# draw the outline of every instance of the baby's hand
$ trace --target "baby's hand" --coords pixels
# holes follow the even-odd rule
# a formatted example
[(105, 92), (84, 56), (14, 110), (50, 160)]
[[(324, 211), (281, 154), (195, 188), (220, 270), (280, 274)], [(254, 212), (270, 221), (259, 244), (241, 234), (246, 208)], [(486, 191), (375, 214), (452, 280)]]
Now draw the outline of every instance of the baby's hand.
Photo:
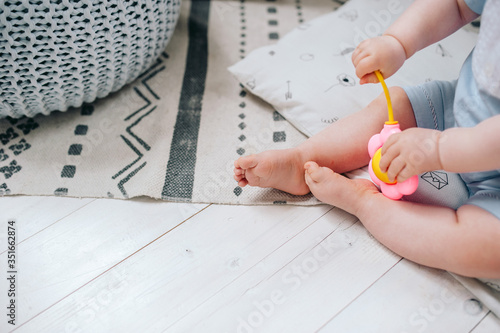
[(382, 172), (386, 172), (390, 181), (402, 182), (413, 176), (429, 171), (439, 170), (442, 169), (439, 153), (439, 143), (441, 131), (419, 128), (411, 128), (399, 133), (392, 134), (384, 144), (381, 151), (382, 155), (379, 166)]
[(378, 69), (386, 79), (391, 76), (404, 64), (402, 63), (407, 59), (405, 50), (403, 46), (395, 37), (388, 35), (381, 36), (365, 40), (359, 44), (353, 53), (352, 58), (353, 63), (356, 69), (356, 74), (360, 79), (360, 84), (369, 83), (377, 83), (379, 82), (376, 76), (373, 72)]

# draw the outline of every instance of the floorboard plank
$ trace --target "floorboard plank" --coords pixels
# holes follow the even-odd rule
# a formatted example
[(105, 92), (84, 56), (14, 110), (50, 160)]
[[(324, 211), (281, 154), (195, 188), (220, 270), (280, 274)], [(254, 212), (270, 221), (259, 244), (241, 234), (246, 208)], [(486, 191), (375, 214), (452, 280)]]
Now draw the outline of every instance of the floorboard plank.
[(70, 331), (95, 332), (116, 332), (160, 331), (177, 321), (262, 260), (332, 208), (327, 206), (305, 207), (277, 206), (216, 206), (212, 205), (169, 233), (81, 288), (19, 328), (19, 332), (29, 332), (36, 328), (40, 332)]
[[(403, 259), (392, 269), (338, 315), (334, 316), (319, 332), (410, 332), (469, 332), (486, 314), (488, 310), (483, 308), (470, 292), (448, 273), (444, 271), (424, 267)], [(359, 314), (363, 314), (361, 319)]]
[[(19, 230), (17, 234), (17, 243), (23, 242), (26, 239), (77, 210), (96, 200), (92, 198), (85, 198), (81, 199), (75, 198), (50, 197), (36, 196), (6, 196), (0, 198), (0, 223), (5, 224), (9, 220), (15, 220), (17, 226)], [(0, 231), (1, 236), (5, 236), (3, 228)], [(0, 248), (0, 253), (5, 252), (6, 248)]]
[(183, 318), (168, 330), (174, 332), (312, 332), (321, 326), (323, 322), (340, 311), (401, 259), (372, 238), (356, 218), (338, 209), (334, 209), (271, 254), (231, 284), (219, 292), (192, 313)]
[[(181, 223), (207, 206), (201, 205), (160, 202), (148, 199), (138, 199), (129, 201), (104, 199), (94, 201), (41, 231), (17, 246), (17, 259), (18, 271), (17, 278), (18, 292), (17, 301), (18, 305), (17, 318), (18, 326), (76, 290)], [(0, 321), (0, 331), (4, 332), (8, 329), (6, 321)], [(0, 255), (0, 262), (4, 264), (7, 260), (6, 253)], [(1, 290), (7, 290), (5, 279), (1, 279)], [(22, 232), (23, 225), (18, 225), (18, 231)]]
[(471, 329), (471, 333), (489, 333), (500, 332), (500, 319), (497, 317), (491, 312), (489, 312), (481, 322), (472, 330)]

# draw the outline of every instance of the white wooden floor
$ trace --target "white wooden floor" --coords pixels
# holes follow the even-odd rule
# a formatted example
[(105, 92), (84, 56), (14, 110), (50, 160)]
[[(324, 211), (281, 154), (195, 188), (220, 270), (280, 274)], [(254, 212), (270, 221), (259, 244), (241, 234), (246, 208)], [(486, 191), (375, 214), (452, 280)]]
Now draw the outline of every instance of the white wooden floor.
[[(369, 235), (356, 218), (329, 206), (300, 207), (290, 206), (227, 206), (157, 202), (149, 199), (122, 200), (104, 199), (78, 199), (54, 197), (2, 197), (0, 201), (0, 265), (3, 271), (0, 288), (2, 314), (0, 332), (350, 332), (500, 332), (500, 321), (479, 303), (447, 273), (415, 265), (388, 251)], [(15, 221), (16, 244), (15, 326), (8, 323), (9, 286), (7, 260), (7, 233), (9, 220)]]

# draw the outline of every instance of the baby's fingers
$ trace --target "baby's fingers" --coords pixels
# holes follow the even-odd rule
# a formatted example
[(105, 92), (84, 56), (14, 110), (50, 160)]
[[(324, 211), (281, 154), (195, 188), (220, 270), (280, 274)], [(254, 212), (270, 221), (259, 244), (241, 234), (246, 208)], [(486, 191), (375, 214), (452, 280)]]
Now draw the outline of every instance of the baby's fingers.
[[(375, 76), (373, 72), (379, 69), (378, 66), (375, 61), (374, 57), (370, 56), (367, 56), (362, 59), (355, 65), (355, 69), (356, 75), (360, 78), (362, 78), (368, 75), (372, 75)], [(373, 83), (378, 82), (378, 78), (377, 80)]]
[(360, 79), (360, 84), (373, 83), (378, 83), (379, 81), (377, 77), (374, 73), (370, 73), (368, 74), (367, 74)]
[[(384, 143), (382, 147), (382, 152), (381, 150), (382, 156), (389, 153), (390, 150), (394, 149), (395, 150), (399, 150), (395, 144), (398, 143), (402, 133), (401, 132), (399, 133), (395, 133), (389, 136)], [(395, 156), (396, 156), (396, 153), (395, 152), (391, 153)], [(393, 146), (394, 144), (394, 148)]]
[(354, 50), (351, 56), (351, 59), (354, 65), (356, 66), (359, 62), (361, 60), (368, 55), (368, 54), (363, 46), (364, 42), (361, 42)]
[(351, 59), (354, 66), (356, 67), (362, 59), (368, 56), (368, 52), (367, 54), (363, 49), (358, 46), (353, 52)]
[(416, 174), (407, 166), (405, 166), (398, 174), (396, 179), (398, 183), (401, 183), (407, 180)]
[(401, 173), (402, 173), (406, 166), (406, 164), (405, 160), (399, 157), (397, 157), (391, 161), (389, 166), (387, 172), (388, 179), (392, 182), (396, 180), (399, 182)]
[(389, 167), (392, 163), (394, 159), (396, 159), (399, 155), (400, 154), (399, 150), (395, 149), (385, 149), (385, 144), (382, 148), (381, 154), (381, 158), (379, 164), (380, 170), (383, 172), (388, 172)]

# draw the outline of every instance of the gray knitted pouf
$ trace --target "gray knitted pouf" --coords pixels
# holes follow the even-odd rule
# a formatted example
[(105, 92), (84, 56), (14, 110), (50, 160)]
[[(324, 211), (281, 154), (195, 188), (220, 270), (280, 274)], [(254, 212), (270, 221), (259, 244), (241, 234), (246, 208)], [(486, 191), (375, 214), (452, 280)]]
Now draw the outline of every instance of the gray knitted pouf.
[(136, 78), (152, 64), (165, 48), (173, 32), (179, 15), (181, 0), (36, 0), (3, 0), (0, 4), (0, 117), (10, 116), (16, 118), (26, 115), (31, 116), (40, 113), (47, 114), (55, 110), (64, 111), (71, 107), (78, 107), (84, 103), (89, 103), (119, 89)]

